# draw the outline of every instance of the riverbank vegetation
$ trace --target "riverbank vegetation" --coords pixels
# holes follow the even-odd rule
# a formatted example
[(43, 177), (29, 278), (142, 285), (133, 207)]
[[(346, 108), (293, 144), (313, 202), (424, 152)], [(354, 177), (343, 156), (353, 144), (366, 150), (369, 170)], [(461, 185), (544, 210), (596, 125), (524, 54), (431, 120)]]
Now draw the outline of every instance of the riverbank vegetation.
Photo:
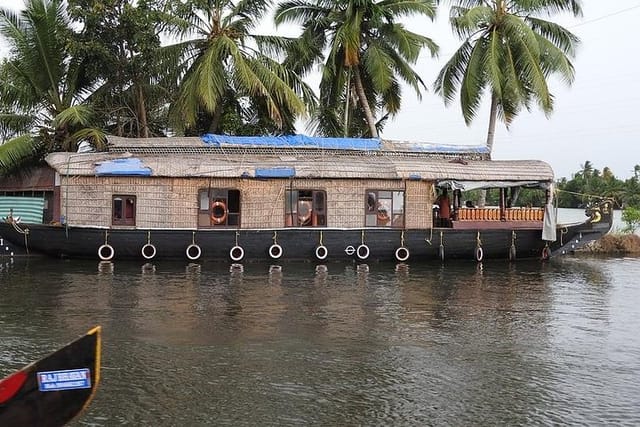
[(580, 253), (604, 254), (609, 255), (640, 255), (640, 238), (637, 234), (623, 233), (610, 233), (603, 236), (596, 241), (590, 243), (580, 250)]
[(640, 164), (634, 167), (633, 176), (625, 180), (618, 179), (607, 166), (601, 171), (595, 168), (591, 161), (585, 161), (580, 170), (573, 174), (571, 179), (562, 178), (556, 183), (559, 207), (580, 208), (588, 205), (589, 201), (595, 197), (606, 197), (613, 200), (614, 208), (622, 209), (621, 217), (623, 225), (619, 228), (586, 246), (581, 252), (601, 254), (636, 255), (640, 254), (640, 237), (637, 233), (640, 228)]

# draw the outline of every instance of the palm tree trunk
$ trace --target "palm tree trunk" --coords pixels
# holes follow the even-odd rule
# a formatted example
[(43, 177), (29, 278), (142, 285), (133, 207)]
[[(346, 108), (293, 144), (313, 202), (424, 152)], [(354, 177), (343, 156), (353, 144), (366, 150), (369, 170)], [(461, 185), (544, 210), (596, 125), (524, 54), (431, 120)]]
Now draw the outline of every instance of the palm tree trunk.
[(147, 115), (146, 110), (146, 105), (144, 93), (141, 85), (137, 85), (138, 111), (139, 109), (138, 115), (139, 119), (140, 135), (143, 138), (149, 138), (149, 131)]
[(495, 131), (496, 127), (497, 113), (498, 101), (496, 96), (493, 93), (491, 99), (490, 115), (489, 124), (486, 143), (489, 153), (490, 158), (491, 158), (494, 141)]
[(349, 110), (350, 106), (351, 86), (351, 71), (350, 69), (346, 72), (348, 73), (347, 78), (347, 82), (345, 102), (344, 121), (344, 136), (345, 138), (349, 136)]
[(219, 102), (216, 106), (209, 129), (209, 132), (215, 134), (218, 130), (219, 125), (222, 117), (223, 109), (223, 107)]
[(369, 127), (372, 138), (376, 138), (379, 136), (375, 125), (375, 121), (365, 93), (360, 74), (359, 69), (356, 67), (352, 68), (354, 76), (355, 82), (356, 91), (358, 95), (361, 104)]
[[(489, 153), (489, 159), (491, 159), (494, 140), (497, 117), (497, 113), (498, 101), (496, 96), (492, 93), (491, 101), (490, 114), (486, 145), (488, 149)], [(486, 190), (481, 190), (479, 194), (478, 206), (483, 208), (486, 204)]]

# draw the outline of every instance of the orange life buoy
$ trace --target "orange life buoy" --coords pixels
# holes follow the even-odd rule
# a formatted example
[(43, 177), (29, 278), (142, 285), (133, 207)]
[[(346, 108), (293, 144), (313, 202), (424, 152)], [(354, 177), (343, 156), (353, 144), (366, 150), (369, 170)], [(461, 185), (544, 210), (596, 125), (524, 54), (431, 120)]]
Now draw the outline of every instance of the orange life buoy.
[(228, 213), (226, 204), (219, 200), (212, 203), (211, 208), (211, 220), (216, 224), (221, 224), (225, 222), (227, 218)]

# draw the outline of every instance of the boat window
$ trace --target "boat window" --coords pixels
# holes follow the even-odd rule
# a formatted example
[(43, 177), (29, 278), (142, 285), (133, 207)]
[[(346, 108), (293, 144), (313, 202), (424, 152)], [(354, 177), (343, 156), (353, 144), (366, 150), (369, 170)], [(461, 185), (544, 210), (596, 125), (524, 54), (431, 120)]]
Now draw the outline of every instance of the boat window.
[(404, 227), (404, 191), (372, 190), (366, 191), (365, 206), (365, 226), (372, 227), (376, 226), (381, 227)]
[(235, 189), (219, 188), (205, 188), (198, 191), (198, 204), (199, 208), (198, 217), (198, 226), (201, 228), (231, 226), (240, 226), (240, 191)]
[(135, 225), (136, 219), (136, 196), (126, 195), (114, 195), (112, 199), (112, 225), (128, 225), (132, 226)]
[(326, 193), (321, 190), (287, 190), (285, 196), (285, 225), (296, 227), (321, 227), (326, 226)]

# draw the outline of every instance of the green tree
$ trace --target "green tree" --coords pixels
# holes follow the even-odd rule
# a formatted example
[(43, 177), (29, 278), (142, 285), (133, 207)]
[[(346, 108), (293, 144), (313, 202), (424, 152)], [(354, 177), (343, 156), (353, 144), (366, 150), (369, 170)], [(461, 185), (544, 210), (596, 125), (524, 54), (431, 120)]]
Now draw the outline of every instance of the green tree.
[(104, 129), (118, 136), (147, 137), (164, 133), (167, 124), (166, 107), (168, 96), (167, 80), (162, 79), (167, 74), (161, 66), (158, 51), (160, 47), (160, 31), (170, 18), (163, 12), (163, 2), (142, 0), (69, 0), (69, 13), (75, 23), (81, 24), (81, 31), (71, 40), (74, 54), (83, 57), (87, 66), (87, 75), (99, 83), (99, 87), (89, 99), (100, 116)]
[(172, 13), (178, 20), (172, 34), (180, 41), (166, 48), (167, 57), (179, 58), (173, 66), (178, 73), (179, 91), (171, 110), (172, 122), (179, 128), (194, 128), (198, 123), (202, 131), (216, 132), (221, 128), (223, 116), (233, 111), (239, 116), (252, 121), (268, 120), (274, 132), (294, 129), (296, 119), (307, 112), (304, 100), (313, 102), (313, 91), (294, 73), (266, 54), (281, 47), (282, 40), (275, 36), (261, 36), (253, 33), (257, 25), (267, 12), (269, 4), (268, 0), (248, 0), (237, 2), (226, 0), (187, 0), (174, 3)]
[(547, 115), (553, 111), (553, 99), (547, 80), (550, 75), (557, 74), (567, 83), (572, 83), (574, 76), (574, 68), (570, 61), (579, 42), (578, 38), (565, 28), (557, 24), (537, 17), (560, 12), (569, 12), (578, 17), (582, 14), (580, 0), (454, 0), (450, 15), (450, 22), (453, 30), (464, 42), (440, 71), (435, 83), (436, 91), (449, 103), (459, 91), (463, 116), (467, 124), (471, 123), (478, 111), (486, 90), (490, 97), (489, 125), (486, 144), (491, 152), (493, 146), (496, 123), (498, 116), (508, 126), (523, 107), (529, 109), (534, 100)]
[[(337, 2), (332, 0), (292, 0), (281, 3), (275, 10), (275, 24), (297, 23), (302, 25), (302, 33), (288, 63), (295, 71), (305, 72), (324, 60), (320, 85), (320, 107), (316, 112), (316, 123), (320, 128), (321, 133), (333, 135), (350, 134), (350, 107), (357, 102), (360, 107), (355, 113), (354, 121), (364, 120), (366, 127), (363, 133), (373, 137), (378, 137), (378, 128), (387, 116), (397, 114), (401, 104), (401, 94), (400, 81), (403, 81), (420, 95), (425, 86), (422, 80), (412, 67), (425, 47), (434, 55), (438, 48), (432, 40), (408, 30), (399, 21), (407, 16), (417, 15), (432, 19), (435, 15), (435, 3), (431, 0), (349, 0)], [(376, 115), (380, 116), (377, 122)]]
[(592, 162), (588, 160), (586, 160), (584, 164), (580, 165), (581, 167), (581, 171), (580, 169), (579, 175), (585, 179), (588, 179), (594, 175), (594, 168)]
[(623, 205), (633, 207), (640, 208), (640, 178), (635, 176), (625, 181), (623, 188)]
[(625, 225), (623, 232), (630, 233), (635, 233), (640, 225), (640, 208), (632, 207), (626, 207), (622, 213), (622, 219)]
[[(0, 146), (0, 175), (13, 172), (25, 165), (37, 161), (38, 157), (51, 151), (76, 151), (79, 141), (88, 140), (100, 148), (104, 142), (104, 136), (101, 131), (90, 127), (92, 111), (83, 101), (83, 94), (90, 92), (92, 82), (85, 79), (83, 61), (68, 54), (67, 47), (71, 31), (63, 0), (27, 0), (24, 11), (16, 12), (4, 8), (0, 9), (0, 33), (10, 48), (10, 57), (2, 65), (0, 73), (4, 78), (0, 83), (0, 110), (4, 112), (0, 118), (0, 127), (18, 136), (12, 140)], [(29, 135), (20, 135), (28, 130)]]
[(624, 182), (617, 178), (611, 169), (605, 166), (601, 172), (595, 168), (591, 161), (587, 161), (580, 165), (580, 170), (573, 174), (571, 179), (563, 178), (556, 182), (556, 187), (558, 191), (558, 205), (561, 207), (568, 207), (572, 208), (583, 207), (589, 203), (593, 198), (606, 198), (613, 199), (615, 206), (636, 206), (640, 197), (640, 192), (637, 179), (633, 177)]

